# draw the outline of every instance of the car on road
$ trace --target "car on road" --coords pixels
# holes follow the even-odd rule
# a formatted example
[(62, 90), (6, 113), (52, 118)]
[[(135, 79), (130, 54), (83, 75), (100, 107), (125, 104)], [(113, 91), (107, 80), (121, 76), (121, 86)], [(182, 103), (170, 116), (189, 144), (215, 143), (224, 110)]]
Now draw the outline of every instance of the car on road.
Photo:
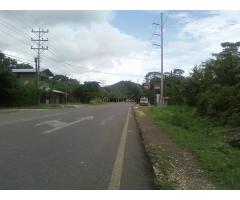
[(140, 100), (140, 106), (148, 106), (149, 104), (149, 102), (147, 97), (141, 97)]

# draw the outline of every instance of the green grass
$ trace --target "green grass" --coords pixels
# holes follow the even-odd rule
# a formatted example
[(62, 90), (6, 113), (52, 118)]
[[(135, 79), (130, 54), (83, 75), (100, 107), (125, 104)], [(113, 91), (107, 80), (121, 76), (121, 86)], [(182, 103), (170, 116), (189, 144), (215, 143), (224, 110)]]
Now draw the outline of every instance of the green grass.
[(77, 103), (59, 104), (43, 104), (27, 106), (23, 106), (7, 108), (0, 108), (0, 113), (6, 113), (17, 112), (25, 110), (40, 109), (51, 109), (68, 108), (76, 108), (84, 105), (91, 106), (96, 106), (102, 104), (106, 104), (109, 102), (91, 101), (90, 103), (86, 104)]
[(67, 108), (75, 108), (80, 106), (83, 104), (76, 104), (71, 103), (67, 104), (43, 104), (28, 106), (24, 106), (8, 108), (2, 108), (0, 109), (0, 113), (4, 113), (15, 112), (21, 111), (27, 109), (25, 110), (38, 109), (50, 109)]
[(231, 146), (223, 141), (223, 136), (217, 130), (212, 123), (207, 120), (206, 118), (200, 117), (195, 113), (194, 109), (188, 107), (174, 106), (163, 106), (159, 107), (149, 107), (141, 108), (157, 125), (161, 127), (166, 134), (176, 143), (183, 148), (191, 152), (196, 158), (200, 166), (204, 171), (205, 174), (217, 189), (240, 189), (240, 150)]
[(170, 179), (170, 175), (172, 166), (170, 164), (169, 159), (171, 159), (160, 146), (158, 146), (146, 145), (145, 147), (148, 154), (152, 159), (153, 164), (154, 162), (154, 167), (158, 177), (154, 179), (155, 184), (159, 189), (164, 190), (172, 190), (177, 188), (177, 184), (175, 181), (171, 180)]

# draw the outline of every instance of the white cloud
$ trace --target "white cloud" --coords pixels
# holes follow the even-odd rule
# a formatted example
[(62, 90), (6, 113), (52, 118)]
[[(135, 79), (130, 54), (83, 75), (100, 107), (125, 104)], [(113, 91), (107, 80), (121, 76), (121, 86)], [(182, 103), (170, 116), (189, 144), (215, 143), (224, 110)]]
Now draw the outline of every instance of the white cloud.
[(32, 11), (30, 10), (28, 11), (1, 11), (1, 16), (14, 22), (18, 23), (22, 21), (32, 26), (50, 26), (58, 24), (78, 24), (87, 25), (91, 23), (98, 23), (105, 22), (110, 20), (114, 17), (114, 13), (111, 11), (75, 11), (53, 10), (38, 11), (36, 10)]
[(176, 14), (172, 14), (171, 13), (170, 18), (177, 20), (179, 24), (184, 24), (192, 21), (192, 17), (194, 17), (188, 12), (180, 12)]
[[(175, 67), (179, 67), (183, 69), (188, 72), (192, 69), (194, 65), (199, 64), (203, 61), (210, 58), (212, 53), (216, 53), (221, 51), (221, 46), (219, 45), (223, 42), (235, 42), (240, 40), (239, 34), (240, 32), (240, 24), (239, 20), (240, 16), (240, 11), (211, 11), (207, 13), (204, 10), (205, 15), (200, 16), (196, 15), (202, 12), (200, 11), (193, 13), (187, 12), (183, 12), (175, 14), (177, 15), (172, 14), (171, 18), (176, 20), (179, 26), (175, 36), (173, 40), (165, 45), (165, 57), (164, 63), (166, 67), (166, 71), (174, 68)], [(167, 34), (167, 28), (164, 34)]]
[[(13, 39), (5, 34), (6, 42), (5, 47), (0, 40), (2, 50), (10, 52), (14, 55), (18, 55), (33, 60), (34, 53), (30, 49), (31, 42), (27, 41), (30, 36), (31, 25), (37, 25), (36, 28), (40, 24), (42, 28), (49, 28), (49, 33), (45, 35), (50, 40), (45, 44), (49, 46), (49, 51), (44, 51), (42, 58), (42, 67), (51, 69), (56, 73), (61, 73), (73, 77), (78, 78), (81, 82), (89, 80), (99, 80), (106, 79), (108, 84), (116, 82), (123, 79), (130, 80), (137, 80), (136, 76), (136, 72), (141, 64), (139, 61), (133, 63), (130, 59), (143, 54), (148, 44), (147, 42), (141, 41), (134, 37), (126, 34), (111, 25), (110, 22), (115, 13), (107, 11), (16, 11), (2, 11), (0, 14), (6, 19), (3, 21), (14, 23), (19, 31), (20, 28), (23, 32), (29, 31), (25, 39), (28, 44), (24, 44), (19, 41), (17, 45)], [(104, 74), (99, 72), (101, 71), (107, 72)], [(18, 45), (18, 49), (14, 48)], [(19, 39), (22, 36), (18, 35)], [(145, 76), (141, 74), (139, 76)], [(21, 24), (24, 20), (26, 21)]]
[[(58, 26), (53, 28), (51, 32), (58, 32), (58, 39), (51, 38), (50, 33), (49, 34), (50, 38), (49, 39), (50, 48), (54, 46), (54, 50), (57, 51), (58, 55), (59, 63), (64, 62), (70, 63), (75, 66), (81, 66), (79, 68), (75, 67), (75, 72), (80, 74), (89, 70), (93, 71), (108, 71), (114, 70), (115, 74), (121, 74), (122, 70), (119, 70), (129, 64), (127, 59), (135, 56), (141, 54), (147, 47), (148, 43), (140, 41), (133, 37), (120, 32), (119, 30), (113, 27), (108, 23), (102, 23), (85, 27), (81, 27), (77, 30), (73, 30), (69, 27)], [(85, 73), (81, 76), (79, 75), (80, 79), (85, 80)], [(135, 66), (131, 66), (126, 70), (130, 71)], [(118, 76), (118, 81), (125, 77)], [(52, 45), (51, 40), (52, 39), (55, 45)], [(97, 76), (92, 75), (93, 78)], [(97, 72), (96, 75), (100, 75)], [(110, 79), (113, 77), (107, 77)], [(63, 67), (66, 68), (65, 64)], [(113, 79), (116, 80), (116, 77)]]
[[(156, 49), (147, 58), (144, 53), (151, 43), (143, 41), (125, 33), (111, 25), (111, 21), (114, 16), (114, 12), (104, 11), (0, 11), (0, 39), (1, 50), (10, 54), (32, 60), (36, 53), (29, 49), (32, 43), (30, 42), (31, 28), (40, 27), (47, 28), (51, 31), (46, 35), (50, 41), (46, 43), (50, 50), (43, 53), (42, 62), (42, 67), (47, 67), (52, 69), (56, 73), (61, 73), (79, 79), (81, 82), (89, 80), (106, 80), (106, 84), (110, 84), (122, 80), (142, 81), (146, 73), (151, 70), (160, 70), (160, 50)], [(220, 43), (228, 41), (235, 42), (239, 40), (240, 26), (239, 20), (240, 16), (240, 11), (218, 11), (204, 12), (204, 15), (198, 15), (202, 11), (186, 12), (176, 12), (172, 11), (168, 23), (173, 23), (177, 30), (168, 30), (167, 25), (164, 33), (168, 38), (168, 32), (173, 31), (173, 36), (164, 43), (164, 71), (169, 71), (175, 68), (181, 68), (185, 70), (187, 74), (194, 65), (199, 64), (206, 59), (210, 58), (212, 53), (220, 52), (221, 48)], [(2, 22), (11, 24), (19, 33), (14, 32), (13, 28), (7, 27), (8, 25), (1, 25)], [(151, 59), (144, 62), (144, 58)], [(100, 73), (101, 70), (106, 73)]]
[(220, 12), (215, 12), (215, 16), (211, 13), (212, 15), (193, 20), (192, 22), (187, 23), (181, 31), (180, 35), (181, 33), (182, 38), (187, 37), (185, 36), (189, 35), (196, 41), (202, 45), (207, 49), (212, 50), (219, 50), (219, 48), (215, 48), (220, 45), (220, 43), (228, 41), (230, 42), (234, 42), (239, 40), (240, 25), (239, 21), (240, 13), (239, 11), (218, 11)]

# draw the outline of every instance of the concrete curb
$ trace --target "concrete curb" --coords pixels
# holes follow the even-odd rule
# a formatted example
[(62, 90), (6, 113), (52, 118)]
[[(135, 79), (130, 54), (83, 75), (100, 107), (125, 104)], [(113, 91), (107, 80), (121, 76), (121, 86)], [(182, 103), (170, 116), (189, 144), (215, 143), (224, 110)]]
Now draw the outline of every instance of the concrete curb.
[[(151, 170), (153, 174), (154, 178), (154, 184), (157, 179), (157, 173), (154, 167), (154, 161), (153, 159), (147, 150), (146, 144), (147, 146), (146, 140), (144, 136), (144, 134), (145, 130), (142, 129), (139, 122), (137, 118), (137, 114), (135, 109), (133, 106), (133, 115), (137, 125), (137, 128), (140, 134), (140, 137), (143, 143), (144, 149), (145, 154), (148, 161), (150, 162), (151, 166)], [(158, 189), (160, 188), (157, 188), (156, 183), (155, 185), (157, 190)]]
[(155, 178), (155, 184), (159, 189), (170, 190), (194, 190), (198, 190), (215, 189), (214, 185), (204, 176), (202, 169), (198, 165), (194, 157), (191, 153), (180, 147), (159, 127), (154, 124), (152, 120), (147, 117), (143, 111), (139, 110), (135, 106), (134, 112), (134, 116), (141, 136), (144, 144), (145, 151), (150, 161)]

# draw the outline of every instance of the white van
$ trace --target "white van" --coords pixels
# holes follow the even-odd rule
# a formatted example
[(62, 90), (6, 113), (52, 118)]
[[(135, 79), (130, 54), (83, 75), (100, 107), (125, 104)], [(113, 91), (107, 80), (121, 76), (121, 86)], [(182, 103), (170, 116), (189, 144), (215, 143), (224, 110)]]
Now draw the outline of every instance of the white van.
[(147, 97), (141, 97), (140, 100), (140, 105), (143, 106), (148, 106), (149, 102)]

